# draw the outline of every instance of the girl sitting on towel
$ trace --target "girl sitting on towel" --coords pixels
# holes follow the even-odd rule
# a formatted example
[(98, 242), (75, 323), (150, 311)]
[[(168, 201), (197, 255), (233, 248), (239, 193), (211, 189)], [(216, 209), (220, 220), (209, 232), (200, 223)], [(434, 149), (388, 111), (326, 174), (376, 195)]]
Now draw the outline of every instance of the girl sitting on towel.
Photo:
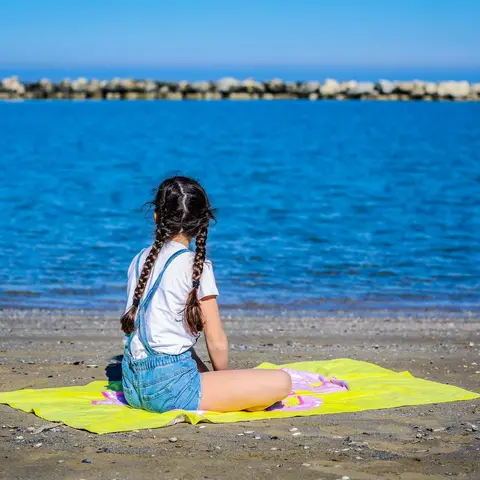
[[(206, 247), (209, 225), (215, 216), (206, 193), (199, 183), (189, 178), (177, 176), (162, 182), (152, 203), (154, 208), (155, 238), (152, 246), (139, 252), (133, 260), (128, 271), (128, 298), (126, 311), (121, 319), (122, 330), (127, 335), (122, 366), (123, 387), (126, 400), (132, 407), (157, 412), (164, 412), (175, 409), (217, 411), (221, 412), (263, 409), (283, 399), (291, 392), (291, 376), (282, 370), (228, 370), (228, 341), (221, 322), (217, 301), (218, 292), (211, 263), (206, 258)], [(193, 347), (203, 330), (213, 371), (209, 371), (197, 355)], [(190, 250), (190, 244), (195, 238), (195, 251)]]

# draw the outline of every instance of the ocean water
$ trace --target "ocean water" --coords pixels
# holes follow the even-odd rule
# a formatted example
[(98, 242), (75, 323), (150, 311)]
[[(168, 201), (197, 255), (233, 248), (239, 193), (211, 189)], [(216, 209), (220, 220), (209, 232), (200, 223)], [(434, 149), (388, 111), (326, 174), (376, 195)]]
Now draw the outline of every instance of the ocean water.
[(218, 211), (218, 224), (211, 229), (208, 246), (225, 308), (270, 310), (274, 309), (329, 310), (395, 309), (480, 310), (480, 104), (463, 103), (303, 102), (284, 101), (232, 102), (108, 102), (0, 102), (0, 306), (121, 309), (124, 303), (127, 269), (132, 257), (152, 240), (152, 215), (141, 206), (152, 198), (152, 191), (166, 175), (178, 173), (194, 176), (203, 183)]

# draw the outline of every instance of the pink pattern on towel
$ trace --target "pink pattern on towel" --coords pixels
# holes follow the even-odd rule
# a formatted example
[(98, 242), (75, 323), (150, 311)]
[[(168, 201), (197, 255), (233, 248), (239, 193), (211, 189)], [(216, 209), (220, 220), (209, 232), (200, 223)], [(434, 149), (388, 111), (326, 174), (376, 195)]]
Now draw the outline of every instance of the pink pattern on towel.
[(102, 394), (107, 400), (92, 401), (92, 405), (114, 405), (123, 406), (128, 405), (123, 393), (123, 391), (103, 391)]
[(292, 391), (286, 399), (267, 408), (267, 411), (277, 410), (292, 411), (303, 411), (312, 409), (321, 406), (324, 401), (317, 395), (348, 391), (348, 385), (345, 381), (339, 380), (334, 377), (330, 379), (320, 374), (303, 371), (299, 371), (285, 368), (281, 370), (288, 372), (292, 379)]

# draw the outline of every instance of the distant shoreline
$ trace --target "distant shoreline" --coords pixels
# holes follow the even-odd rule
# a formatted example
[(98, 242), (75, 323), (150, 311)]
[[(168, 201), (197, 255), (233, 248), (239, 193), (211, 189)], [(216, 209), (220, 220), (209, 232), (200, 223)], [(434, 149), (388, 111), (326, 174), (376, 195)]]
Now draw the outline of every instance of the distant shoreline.
[(407, 81), (398, 81), (380, 80), (376, 82), (339, 81), (329, 78), (322, 83), (318, 81), (307, 81), (293, 82), (276, 79), (261, 82), (253, 79), (239, 80), (232, 77), (226, 77), (216, 81), (197, 81), (199, 82), (140, 80), (115, 78), (111, 80), (103, 80), (89, 79), (82, 77), (75, 80), (66, 79), (56, 82), (46, 79), (22, 83), (16, 75), (2, 79), (0, 86), (0, 100), (17, 100), (21, 99), (50, 100), (311, 100), (367, 100), (390, 101), (480, 101), (480, 83), (471, 83), (463, 81), (428, 82), (419, 80)]

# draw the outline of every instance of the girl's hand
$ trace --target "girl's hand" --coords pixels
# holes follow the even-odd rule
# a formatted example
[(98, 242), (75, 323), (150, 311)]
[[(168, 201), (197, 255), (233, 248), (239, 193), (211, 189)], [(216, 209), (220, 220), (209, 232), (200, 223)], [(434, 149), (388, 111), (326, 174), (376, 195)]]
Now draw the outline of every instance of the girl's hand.
[(217, 303), (216, 296), (209, 296), (200, 300), (200, 302), (204, 324), (204, 333), (208, 351), (214, 370), (228, 370), (228, 352), (229, 348), (228, 344), (228, 340), (223, 328)]

